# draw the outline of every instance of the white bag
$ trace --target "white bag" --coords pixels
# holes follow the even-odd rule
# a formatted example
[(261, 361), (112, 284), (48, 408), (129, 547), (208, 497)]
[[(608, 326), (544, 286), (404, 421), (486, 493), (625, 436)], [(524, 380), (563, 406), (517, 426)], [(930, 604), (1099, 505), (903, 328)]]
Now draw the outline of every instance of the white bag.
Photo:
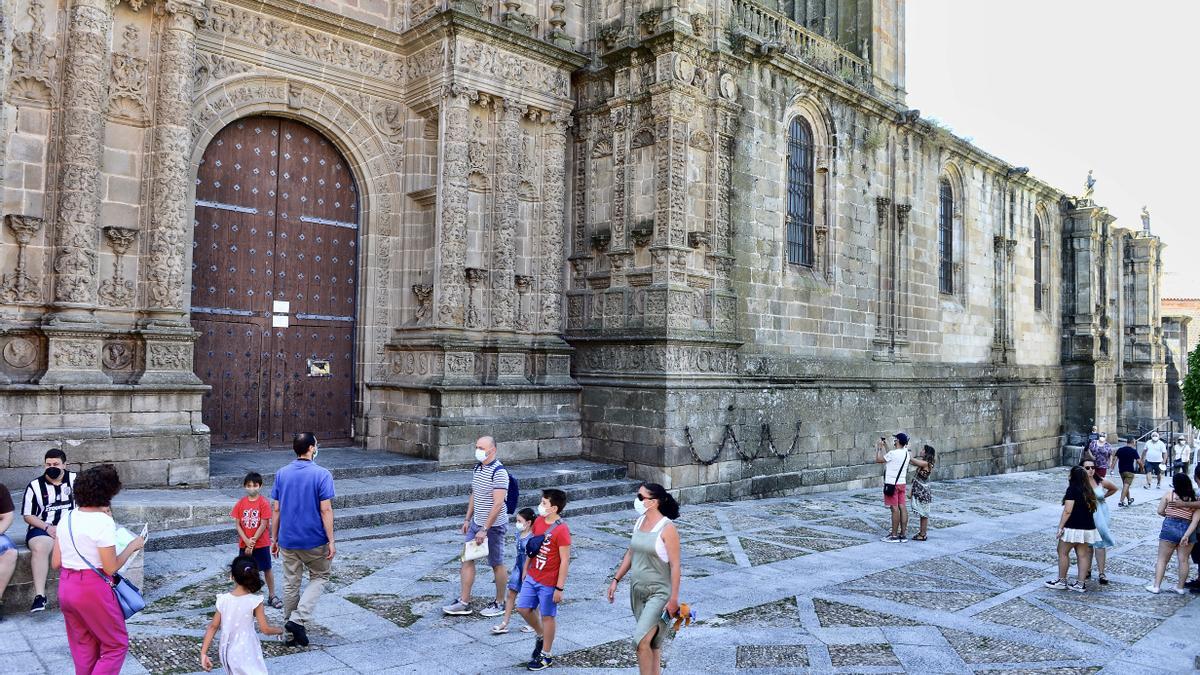
[(464, 551), (462, 557), (463, 562), (471, 561), (487, 557), (489, 553), (488, 541), (485, 538), (481, 544), (476, 544), (473, 539), (465, 543)]

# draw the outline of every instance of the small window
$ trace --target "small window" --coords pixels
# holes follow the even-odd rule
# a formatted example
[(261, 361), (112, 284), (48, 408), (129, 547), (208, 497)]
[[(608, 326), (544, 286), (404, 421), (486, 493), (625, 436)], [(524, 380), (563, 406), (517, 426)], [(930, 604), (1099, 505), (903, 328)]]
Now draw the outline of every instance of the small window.
[(786, 218), (788, 263), (812, 267), (814, 246), (813, 209), (814, 160), (813, 135), (810, 125), (803, 118), (797, 117), (792, 120), (789, 131), (788, 162), (787, 213)]
[(1043, 260), (1044, 238), (1042, 221), (1040, 217), (1035, 215), (1034, 222), (1034, 304), (1036, 311), (1042, 311), (1044, 307), (1044, 277)]
[(942, 294), (954, 294), (953, 261), (954, 233), (954, 202), (952, 189), (948, 180), (941, 180), (939, 187), (939, 216), (938, 239), (939, 269), (939, 287)]

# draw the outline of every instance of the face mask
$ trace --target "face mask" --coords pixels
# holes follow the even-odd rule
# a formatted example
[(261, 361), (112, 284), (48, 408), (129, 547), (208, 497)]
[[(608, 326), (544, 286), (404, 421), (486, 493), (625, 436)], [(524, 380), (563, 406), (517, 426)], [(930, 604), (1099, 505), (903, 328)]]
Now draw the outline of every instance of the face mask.
[(319, 448), (318, 448), (314, 446), (312, 457), (313, 460), (315, 461), (319, 453)]
[(486, 461), (487, 455), (487, 451), (477, 448), (475, 450), (475, 457), (480, 464)]
[(255, 499), (260, 493), (260, 488), (246, 488), (246, 492), (247, 496), (251, 499)]
[(63, 469), (56, 467), (50, 467), (45, 470), (44, 475), (50, 480), (56, 481), (61, 479), (64, 474)]
[(526, 528), (527, 527), (525, 523), (519, 521), (515, 523), (515, 526), (518, 532), (523, 532)]
[(635, 496), (634, 503), (634, 507), (636, 512), (641, 515), (646, 513), (647, 507), (643, 499), (637, 499)]
[(537, 512), (540, 516), (544, 517), (548, 514), (548, 510), (544, 504), (539, 504), (537, 508)]
[(1155, 434), (1151, 436), (1151, 439), (1155, 441), (1159, 440), (1159, 436), (1156, 434)]

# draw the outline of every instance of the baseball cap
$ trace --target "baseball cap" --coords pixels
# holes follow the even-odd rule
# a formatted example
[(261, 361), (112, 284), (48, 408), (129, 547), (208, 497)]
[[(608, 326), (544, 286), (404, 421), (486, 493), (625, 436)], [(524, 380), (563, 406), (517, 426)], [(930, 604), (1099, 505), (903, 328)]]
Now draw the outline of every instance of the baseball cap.
[(907, 445), (909, 442), (909, 437), (905, 433), (901, 432), (894, 435), (893, 437), (899, 441), (903, 445)]

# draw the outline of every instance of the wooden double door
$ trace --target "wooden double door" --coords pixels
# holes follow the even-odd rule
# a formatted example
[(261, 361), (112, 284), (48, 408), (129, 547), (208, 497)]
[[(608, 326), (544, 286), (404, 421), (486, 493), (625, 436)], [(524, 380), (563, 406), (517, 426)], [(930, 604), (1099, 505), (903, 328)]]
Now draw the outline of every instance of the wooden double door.
[(213, 388), (203, 399), (202, 420), (211, 428), (213, 446), (290, 446), (292, 433), (312, 430), (323, 443), (353, 437), (356, 293), (358, 282), (358, 196), (349, 166), (335, 147), (319, 133), (300, 123), (273, 116), (240, 119), (220, 131), (207, 147), (198, 173), (192, 258), (192, 325), (199, 333), (193, 366), (198, 377)]

